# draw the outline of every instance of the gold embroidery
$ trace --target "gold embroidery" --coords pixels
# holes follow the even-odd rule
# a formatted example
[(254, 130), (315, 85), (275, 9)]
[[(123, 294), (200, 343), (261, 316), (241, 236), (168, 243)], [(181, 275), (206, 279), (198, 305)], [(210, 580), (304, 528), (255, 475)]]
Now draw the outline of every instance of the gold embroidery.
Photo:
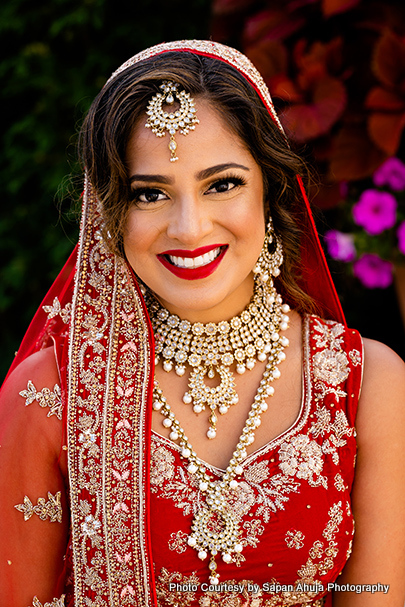
[[(160, 574), (156, 579), (156, 594), (159, 606), (188, 607), (196, 599), (195, 591), (191, 590), (194, 586), (198, 590), (200, 584), (199, 579), (194, 572), (189, 576), (184, 576), (178, 572), (171, 573), (163, 567)], [(175, 591), (169, 590), (169, 583), (174, 583), (179, 584), (186, 588), (190, 588), (190, 590)]]
[(286, 532), (285, 540), (288, 547), (289, 548), (301, 549), (304, 545), (304, 541), (303, 541), (305, 538), (304, 534), (300, 531), (294, 530), (290, 530)]
[(24, 520), (28, 521), (35, 513), (43, 522), (49, 518), (50, 522), (62, 522), (62, 509), (60, 501), (61, 493), (59, 490), (54, 496), (48, 491), (48, 501), (44, 498), (38, 498), (36, 506), (34, 506), (29, 498), (25, 495), (23, 503), (14, 506), (16, 509), (24, 514)]
[(343, 410), (337, 410), (332, 424), (331, 419), (331, 412), (325, 407), (317, 407), (315, 413), (317, 421), (312, 424), (308, 433), (313, 435), (316, 438), (323, 436), (327, 433), (330, 433), (329, 437), (324, 440), (322, 444), (322, 451), (326, 454), (331, 454), (333, 463), (339, 465), (339, 458), (338, 449), (348, 444), (344, 436), (351, 437), (354, 433), (354, 429), (350, 427), (345, 414)]
[(345, 491), (346, 487), (345, 488), (344, 480), (340, 474), (338, 474), (340, 473), (336, 474), (334, 480), (334, 484), (337, 490), (340, 491)]
[(175, 458), (165, 447), (161, 446), (153, 449), (151, 457), (151, 471), (150, 475), (151, 491), (156, 492), (159, 486), (163, 484), (165, 480), (169, 480), (173, 477), (174, 471), (174, 467), (173, 463)]
[(51, 603), (47, 602), (43, 604), (40, 602), (36, 596), (33, 598), (32, 607), (64, 607), (65, 605), (65, 595), (62, 595), (59, 599), (55, 598), (53, 599)]
[(359, 351), (355, 349), (354, 349), (350, 351), (348, 355), (352, 363), (355, 367), (362, 364), (362, 360), (361, 355)]
[(179, 531), (176, 533), (173, 532), (170, 536), (170, 541), (169, 539), (168, 545), (170, 550), (175, 551), (179, 554), (184, 553), (187, 549), (187, 540), (189, 536), (186, 532)]
[(62, 420), (62, 416), (63, 406), (61, 398), (61, 392), (60, 388), (56, 383), (53, 389), (53, 393), (47, 386), (38, 392), (31, 380), (27, 383), (27, 390), (19, 391), (19, 395), (26, 399), (25, 406), (28, 406), (36, 400), (41, 407), (49, 407), (50, 409), (47, 416), (56, 415), (59, 420)]
[(315, 400), (320, 401), (328, 394), (333, 394), (337, 401), (348, 394), (338, 386), (346, 380), (349, 375), (350, 371), (349, 361), (342, 347), (345, 329), (341, 324), (330, 321), (321, 321), (316, 318), (313, 325), (314, 331), (314, 338), (317, 348), (321, 350), (313, 356), (313, 370), (316, 392)]
[(323, 456), (321, 447), (315, 441), (311, 441), (308, 436), (300, 434), (283, 443), (280, 447), (279, 454), (281, 462), (279, 467), (285, 475), (294, 476), (298, 478), (307, 480), (309, 484), (314, 487), (321, 485), (327, 489), (327, 478), (321, 475), (323, 467)]
[(59, 315), (64, 323), (67, 324), (69, 323), (71, 314), (71, 303), (66, 304), (66, 306), (62, 309), (59, 301), (57, 297), (53, 301), (52, 306), (43, 306), (43, 310), (48, 314), (48, 320), (49, 320)]

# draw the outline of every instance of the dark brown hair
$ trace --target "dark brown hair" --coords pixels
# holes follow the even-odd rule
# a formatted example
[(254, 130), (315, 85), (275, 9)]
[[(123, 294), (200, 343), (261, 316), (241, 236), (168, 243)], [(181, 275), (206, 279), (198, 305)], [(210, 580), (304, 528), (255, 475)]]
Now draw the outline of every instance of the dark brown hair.
[(140, 62), (126, 69), (106, 84), (94, 101), (82, 126), (79, 143), (81, 159), (103, 208), (105, 228), (111, 248), (118, 254), (123, 254), (122, 240), (128, 210), (132, 204), (125, 157), (128, 140), (135, 125), (140, 118), (146, 121), (146, 107), (151, 98), (157, 93), (163, 80), (175, 81), (195, 98), (204, 98), (222, 117), (227, 125), (242, 141), (262, 170), (267, 211), (271, 213), (276, 232), (281, 237), (285, 258), (279, 280), (284, 294), (288, 301), (301, 311), (315, 312), (314, 302), (298, 285), (299, 277), (296, 269), (300, 267), (300, 242), (299, 217), (302, 210), (302, 199), (297, 191), (297, 175), (306, 176), (306, 167), (300, 158), (291, 151), (281, 131), (275, 124), (266, 108), (251, 84), (234, 68), (223, 61), (187, 52), (168, 52)]

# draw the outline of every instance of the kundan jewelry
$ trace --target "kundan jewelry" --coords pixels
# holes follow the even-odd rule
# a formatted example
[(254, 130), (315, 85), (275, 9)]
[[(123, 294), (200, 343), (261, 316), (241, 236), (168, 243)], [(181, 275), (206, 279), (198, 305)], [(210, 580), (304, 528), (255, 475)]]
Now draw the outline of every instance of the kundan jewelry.
[[(231, 367), (235, 361), (237, 373), (241, 374), (255, 366), (257, 360), (264, 362), (267, 357), (271, 358), (288, 340), (279, 334), (288, 328), (288, 316), (289, 306), (282, 303), (281, 296), (276, 292), (270, 278), (270, 282), (257, 281), (251, 302), (243, 312), (229, 321), (222, 321), (218, 323), (191, 323), (167, 312), (148, 290), (145, 294), (145, 301), (150, 314), (155, 337), (155, 347), (156, 365), (163, 358), (163, 369), (167, 372), (174, 370), (180, 376), (185, 375), (187, 363), (191, 368), (188, 383), (188, 389), (183, 396), (183, 403), (193, 405), (193, 410), (197, 415), (208, 407), (211, 412), (209, 418), (208, 438), (212, 439), (216, 437), (217, 410), (221, 415), (226, 414), (230, 407), (238, 402), (233, 373)], [(207, 385), (205, 378), (220, 380), (216, 386)]]
[[(196, 115), (196, 110), (193, 98), (183, 90), (178, 91), (179, 84), (169, 81), (164, 81), (159, 87), (163, 91), (152, 97), (148, 104), (147, 111), (148, 118), (145, 127), (150, 129), (159, 137), (165, 136), (167, 130), (170, 135), (169, 147), (171, 154), (170, 161), (174, 162), (179, 159), (176, 154), (177, 146), (175, 139), (175, 134), (178, 131), (184, 135), (188, 134), (190, 130), (194, 130), (196, 125), (199, 121)], [(165, 111), (165, 106), (172, 106), (176, 100), (180, 106), (177, 110)]]
[(271, 281), (271, 276), (277, 277), (280, 273), (280, 267), (283, 262), (283, 251), (280, 238), (275, 234), (271, 217), (269, 219), (266, 228), (266, 232), (262, 249), (258, 260), (254, 267), (253, 271), (257, 279), (264, 283)]
[(179, 442), (182, 457), (188, 460), (187, 472), (196, 476), (199, 482), (199, 489), (205, 496), (205, 504), (201, 505), (193, 520), (191, 531), (187, 541), (189, 546), (198, 551), (198, 557), (203, 561), (210, 555), (209, 567), (210, 573), (209, 581), (216, 586), (219, 582), (219, 575), (217, 569), (216, 557), (220, 555), (225, 563), (231, 563), (234, 559), (233, 554), (241, 553), (244, 547), (241, 541), (241, 531), (237, 520), (231, 510), (225, 497), (238, 487), (237, 477), (243, 473), (241, 463), (247, 456), (246, 447), (254, 442), (256, 429), (260, 426), (262, 413), (268, 409), (266, 399), (275, 393), (271, 382), (281, 376), (277, 365), (285, 358), (284, 347), (288, 346), (288, 338), (283, 338), (276, 341), (266, 364), (265, 370), (244, 427), (226, 471), (220, 480), (212, 481), (206, 471), (203, 464), (197, 457), (183, 430), (162, 393), (156, 379), (154, 383), (153, 400), (153, 409), (164, 415), (163, 426), (170, 429), (170, 439)]

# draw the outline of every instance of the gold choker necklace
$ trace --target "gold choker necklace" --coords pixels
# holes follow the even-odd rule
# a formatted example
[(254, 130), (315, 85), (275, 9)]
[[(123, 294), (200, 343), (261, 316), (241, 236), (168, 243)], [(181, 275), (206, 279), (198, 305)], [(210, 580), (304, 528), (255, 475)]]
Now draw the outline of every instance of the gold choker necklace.
[[(145, 291), (145, 300), (150, 316), (155, 338), (156, 365), (163, 359), (163, 369), (167, 372), (174, 370), (180, 376), (185, 374), (187, 364), (191, 368), (188, 383), (188, 390), (183, 396), (183, 403), (193, 405), (193, 410), (197, 415), (208, 407), (210, 409), (209, 426), (207, 437), (212, 440), (216, 435), (217, 411), (222, 415), (238, 402), (234, 379), (231, 367), (236, 362), (236, 372), (241, 374), (255, 366), (256, 360), (263, 362), (268, 358), (272, 360), (289, 341), (279, 333), (288, 329), (288, 318), (289, 306), (284, 303), (271, 282), (255, 285), (255, 291), (249, 304), (243, 312), (229, 321), (205, 324), (198, 322), (192, 323), (168, 312), (149, 291)], [(216, 386), (207, 385), (206, 378), (220, 380)]]

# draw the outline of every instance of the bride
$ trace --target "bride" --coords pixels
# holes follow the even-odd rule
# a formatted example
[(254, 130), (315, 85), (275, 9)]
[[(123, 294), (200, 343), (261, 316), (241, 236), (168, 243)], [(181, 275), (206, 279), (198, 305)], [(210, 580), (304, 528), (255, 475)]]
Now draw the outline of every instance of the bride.
[(81, 156), (86, 171), (80, 239), (76, 250), (51, 289), (26, 334), (1, 393), (0, 416), (1, 607), (119, 606), (224, 606), (401, 607), (404, 601), (404, 413), (405, 383), (404, 364), (390, 349), (347, 328), (319, 242), (304, 189), (305, 165), (290, 149), (264, 82), (249, 60), (237, 51), (211, 41), (183, 41), (159, 45), (136, 55), (115, 72), (93, 103), (81, 131)]

